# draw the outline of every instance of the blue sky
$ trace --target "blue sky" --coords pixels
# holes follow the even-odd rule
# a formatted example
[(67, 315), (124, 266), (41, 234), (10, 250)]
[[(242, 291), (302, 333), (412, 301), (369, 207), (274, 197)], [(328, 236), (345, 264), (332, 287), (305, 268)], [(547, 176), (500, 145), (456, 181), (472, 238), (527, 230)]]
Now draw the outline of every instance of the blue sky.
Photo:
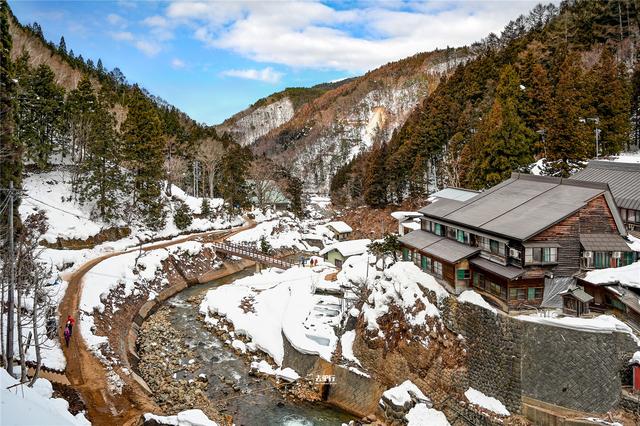
[(63, 34), (68, 48), (85, 58), (102, 59), (105, 68), (119, 67), (131, 82), (136, 82), (178, 107), (200, 122), (215, 124), (250, 105), (258, 99), (287, 87), (312, 85), (358, 75), (391, 61), (440, 47), (465, 45), (482, 38), (492, 31), (499, 32), (508, 21), (532, 9), (536, 1), (437, 1), (418, 2), (388, 1), (296, 2), (274, 1), (214, 1), (208, 2), (170, 1), (43, 1), (9, 0), (14, 13), (23, 24), (37, 21), (42, 26), (45, 36), (57, 43)]

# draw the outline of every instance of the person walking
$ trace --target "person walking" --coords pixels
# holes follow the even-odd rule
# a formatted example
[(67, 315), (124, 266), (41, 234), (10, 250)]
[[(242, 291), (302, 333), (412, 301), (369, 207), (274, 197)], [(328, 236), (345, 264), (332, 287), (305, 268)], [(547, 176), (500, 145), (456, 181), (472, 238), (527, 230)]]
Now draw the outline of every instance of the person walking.
[(71, 335), (71, 331), (70, 326), (68, 323), (65, 327), (64, 334), (64, 338), (66, 343), (66, 347), (68, 348)]
[(75, 322), (74, 318), (70, 315), (68, 315), (66, 326), (69, 330), (69, 334), (71, 337), (73, 328)]

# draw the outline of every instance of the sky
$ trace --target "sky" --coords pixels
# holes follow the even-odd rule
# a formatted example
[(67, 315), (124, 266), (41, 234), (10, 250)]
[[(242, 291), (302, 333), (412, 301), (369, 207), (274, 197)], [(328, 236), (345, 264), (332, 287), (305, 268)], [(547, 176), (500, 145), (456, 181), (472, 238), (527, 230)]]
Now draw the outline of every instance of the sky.
[(538, 1), (437, 1), (411, 2), (396, 0), (323, 2), (253, 1), (45, 1), (10, 0), (9, 5), (22, 24), (39, 22), (47, 39), (57, 42), (63, 35), (68, 49), (96, 62), (99, 57), (107, 69), (120, 68), (131, 83), (138, 83), (187, 113), (195, 120), (208, 124), (217, 124), (263, 97), (288, 87), (308, 86), (359, 75), (392, 61), (425, 51), (471, 44), (492, 32), (499, 33), (508, 22), (533, 8)]

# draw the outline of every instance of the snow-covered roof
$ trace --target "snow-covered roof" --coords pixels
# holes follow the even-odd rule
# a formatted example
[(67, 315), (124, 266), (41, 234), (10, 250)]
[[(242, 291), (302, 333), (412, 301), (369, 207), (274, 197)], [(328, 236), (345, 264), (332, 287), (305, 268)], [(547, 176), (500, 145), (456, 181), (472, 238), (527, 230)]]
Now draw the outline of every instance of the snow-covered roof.
[(466, 189), (461, 188), (447, 187), (430, 195), (430, 198), (442, 198), (459, 201), (466, 201), (476, 196), (479, 192), (477, 191)]
[(587, 272), (584, 278), (585, 281), (594, 284), (599, 284), (618, 283), (624, 286), (629, 287), (640, 288), (640, 261), (636, 261), (636, 262), (626, 266), (615, 268), (600, 269)]
[(421, 226), (420, 222), (419, 221), (411, 220), (407, 220), (402, 222), (402, 226), (405, 228), (413, 230), (419, 230)]
[(360, 239), (358, 240), (352, 240), (335, 243), (321, 250), (319, 254), (322, 255), (331, 251), (336, 250), (343, 256), (346, 257), (365, 253), (371, 241), (370, 239)]
[(349, 225), (342, 221), (334, 221), (327, 223), (325, 226), (332, 228), (335, 232), (340, 233), (349, 233), (353, 231), (351, 227)]
[(399, 221), (403, 221), (410, 218), (419, 218), (423, 216), (421, 213), (414, 211), (397, 211), (390, 213), (392, 217)]

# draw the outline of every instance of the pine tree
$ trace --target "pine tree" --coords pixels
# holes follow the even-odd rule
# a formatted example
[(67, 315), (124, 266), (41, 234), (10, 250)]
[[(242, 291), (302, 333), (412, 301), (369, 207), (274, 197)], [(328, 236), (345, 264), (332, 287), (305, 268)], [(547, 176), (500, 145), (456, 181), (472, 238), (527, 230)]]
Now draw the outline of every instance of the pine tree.
[(65, 36), (61, 36), (58, 46), (58, 50), (61, 54), (65, 55), (67, 54), (67, 50), (66, 43), (64, 37)]
[(126, 159), (125, 165), (133, 172), (133, 185), (132, 190), (134, 207), (143, 215), (145, 224), (151, 229), (161, 229), (165, 223), (164, 203), (161, 194), (161, 181), (163, 177), (163, 140), (161, 132), (161, 124), (156, 111), (151, 102), (136, 85), (133, 89), (128, 104), (128, 114), (122, 125), (122, 136), (124, 144), (123, 154)]
[(598, 63), (589, 74), (590, 83), (589, 92), (593, 94), (592, 106), (595, 112), (594, 114), (599, 120), (598, 126), (601, 130), (599, 147), (600, 155), (616, 154), (627, 146), (631, 129), (629, 120), (631, 108), (630, 84), (623, 65), (618, 65), (613, 54), (609, 49), (605, 49)]
[(121, 191), (124, 184), (124, 177), (120, 168), (121, 154), (121, 145), (115, 131), (115, 118), (109, 110), (109, 105), (102, 99), (95, 103), (89, 116), (90, 122), (88, 137), (92, 142), (87, 145), (86, 154), (80, 168), (83, 176), (79, 185), (82, 200), (95, 200), (98, 217), (107, 222), (114, 222), (121, 217), (121, 207), (118, 195)]
[(70, 153), (75, 164), (80, 164), (83, 160), (85, 150), (89, 144), (90, 140), (91, 125), (97, 102), (91, 82), (86, 74), (78, 84), (77, 88), (73, 90), (69, 93), (65, 107), (66, 113), (66, 119), (69, 135), (71, 142)]
[(367, 204), (368, 205), (375, 208), (380, 208), (385, 206), (387, 202), (387, 182), (385, 176), (386, 144), (383, 144), (378, 150), (371, 153), (364, 181), (364, 199)]
[(234, 213), (249, 205), (249, 195), (250, 189), (245, 179), (251, 159), (251, 155), (248, 150), (234, 143), (229, 145), (222, 161), (219, 185), (219, 191), (226, 203), (229, 212)]
[[(7, 188), (11, 181), (16, 189), (21, 188), (22, 168), (22, 154), (23, 150), (21, 142), (15, 135), (16, 85), (14, 81), (14, 68), (10, 56), (12, 40), (9, 30), (9, 8), (6, 1), (0, 0), (0, 161), (2, 165), (0, 169), (0, 187)], [(16, 224), (20, 224), (18, 210), (20, 197), (15, 197), (14, 211), (15, 215), (14, 219)], [(8, 193), (0, 190), (0, 205), (4, 204)], [(0, 227), (7, 223), (8, 216), (4, 213), (0, 218)]]
[(99, 58), (97, 62), (96, 69), (101, 75), (105, 73), (105, 69), (102, 62), (100, 58)]
[(475, 136), (473, 143), (477, 145), (478, 150), (471, 176), (473, 186), (478, 188), (496, 185), (506, 178), (515, 170), (532, 162), (531, 147), (536, 137), (535, 133), (527, 127), (518, 114), (520, 92), (518, 76), (512, 66), (508, 65), (503, 68), (496, 91), (496, 98), (487, 118), (484, 122)]
[(201, 215), (204, 217), (208, 217), (210, 216), (212, 212), (210, 203), (208, 199), (209, 198), (203, 198), (201, 204)]
[(178, 229), (183, 230), (187, 229), (191, 225), (192, 221), (192, 213), (190, 209), (187, 204), (180, 200), (178, 200), (177, 203), (178, 205), (175, 211), (173, 218), (174, 223)]
[(19, 78), (20, 86), (17, 131), (18, 136), (25, 145), (27, 157), (33, 161), (41, 169), (46, 167), (50, 157), (56, 149), (56, 143), (60, 138), (64, 128), (63, 112), (64, 102), (64, 89), (55, 83), (55, 75), (49, 66), (42, 64), (27, 78), (23, 77)]

